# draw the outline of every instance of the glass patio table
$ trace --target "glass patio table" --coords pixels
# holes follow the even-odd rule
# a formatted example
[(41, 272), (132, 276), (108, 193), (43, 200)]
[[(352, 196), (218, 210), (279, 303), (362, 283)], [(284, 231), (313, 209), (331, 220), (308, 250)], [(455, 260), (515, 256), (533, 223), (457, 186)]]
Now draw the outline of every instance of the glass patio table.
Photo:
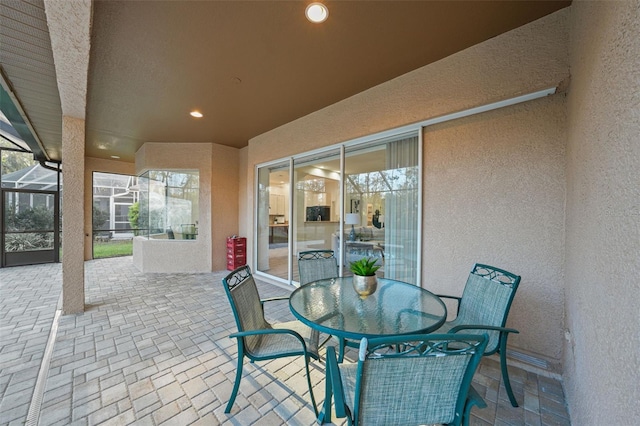
[(384, 278), (378, 278), (378, 288), (372, 295), (362, 298), (353, 289), (351, 276), (317, 281), (304, 285), (293, 291), (289, 299), (290, 309), (295, 317), (310, 327), (322, 332), (335, 336), (359, 341), (363, 337), (378, 337), (418, 333), (428, 333), (437, 329), (445, 322), (447, 312), (445, 305), (439, 297), (424, 289), (408, 283)]
[[(359, 341), (364, 337), (379, 337), (403, 334), (428, 333), (438, 329), (446, 319), (447, 311), (444, 303), (439, 297), (428, 291), (411, 284), (384, 278), (378, 278), (378, 287), (374, 293), (364, 298), (360, 297), (353, 288), (351, 276), (316, 281), (303, 285), (292, 292), (289, 301), (290, 308), (294, 316), (309, 327), (334, 336)], [(318, 418), (319, 423), (330, 422), (332, 392), (329, 380), (325, 380), (326, 391), (324, 407)]]

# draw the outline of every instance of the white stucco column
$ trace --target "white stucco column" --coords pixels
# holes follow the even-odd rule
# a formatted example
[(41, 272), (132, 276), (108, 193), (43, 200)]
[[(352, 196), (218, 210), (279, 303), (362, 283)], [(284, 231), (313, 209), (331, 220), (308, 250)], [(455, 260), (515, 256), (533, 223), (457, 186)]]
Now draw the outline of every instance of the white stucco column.
[(63, 186), (62, 207), (62, 245), (63, 249), (62, 262), (63, 284), (62, 294), (63, 304), (62, 308), (63, 314), (79, 313), (84, 311), (84, 171), (85, 133), (85, 120), (71, 117), (63, 116), (62, 137), (62, 149), (64, 153), (64, 161), (62, 165)]

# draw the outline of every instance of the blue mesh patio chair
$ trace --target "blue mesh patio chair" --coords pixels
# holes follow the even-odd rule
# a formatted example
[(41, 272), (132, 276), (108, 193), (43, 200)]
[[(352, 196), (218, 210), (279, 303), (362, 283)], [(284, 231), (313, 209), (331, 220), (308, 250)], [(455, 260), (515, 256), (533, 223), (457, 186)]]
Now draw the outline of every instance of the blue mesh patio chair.
[[(299, 280), (301, 285), (320, 280), (334, 278), (338, 278), (338, 267), (336, 258), (333, 250), (312, 250), (300, 252), (298, 258)], [(344, 339), (339, 339), (342, 351), (344, 351)], [(332, 336), (328, 336), (319, 346), (322, 347)]]
[[(487, 342), (487, 335), (421, 334), (369, 339), (363, 338), (360, 343), (358, 363), (338, 364), (334, 347), (327, 347), (327, 376), (335, 402), (335, 413), (338, 418), (346, 417), (349, 425), (365, 425), (369, 426), (438, 424), (451, 425), (467, 425), (472, 406), (486, 407), (486, 403), (471, 385), (472, 379), (480, 361)], [(390, 346), (403, 348), (398, 351)], [(325, 410), (330, 408), (325, 403)]]
[(234, 386), (224, 413), (229, 413), (237, 395), (242, 375), (244, 357), (248, 358), (251, 362), (275, 359), (284, 357), (299, 356), (304, 356), (307, 381), (311, 400), (316, 417), (318, 413), (309, 373), (309, 358), (318, 359), (318, 332), (297, 321), (284, 322), (273, 324), (266, 321), (264, 314), (264, 303), (279, 300), (287, 300), (288, 296), (260, 299), (258, 291), (249, 266), (242, 266), (225, 277), (222, 282), (233, 312), (238, 331), (228, 337), (237, 339), (238, 349), (238, 364)]
[(461, 297), (438, 295), (439, 297), (457, 300), (457, 315), (455, 319), (444, 324), (435, 332), (440, 333), (456, 333), (461, 331), (466, 334), (485, 333), (490, 337), (486, 348), (485, 355), (499, 353), (502, 374), (506, 391), (513, 407), (519, 406), (512, 391), (508, 373), (506, 359), (506, 351), (507, 339), (510, 333), (519, 333), (516, 329), (505, 327), (509, 311), (520, 281), (521, 277), (501, 269), (481, 264), (475, 264), (469, 275), (465, 288)]
[(333, 250), (313, 250), (311, 251), (304, 251), (299, 253), (298, 262), (298, 266), (301, 285), (320, 280), (338, 277), (338, 266)]
[[(300, 281), (301, 285), (320, 280), (338, 277), (338, 267), (336, 258), (333, 250), (313, 250), (311, 251), (304, 251), (299, 253), (298, 262)], [(344, 358), (345, 347), (348, 346), (358, 348), (360, 343), (343, 338), (337, 338), (339, 342), (339, 361), (342, 362)], [(320, 344), (321, 348), (332, 337), (330, 336)]]

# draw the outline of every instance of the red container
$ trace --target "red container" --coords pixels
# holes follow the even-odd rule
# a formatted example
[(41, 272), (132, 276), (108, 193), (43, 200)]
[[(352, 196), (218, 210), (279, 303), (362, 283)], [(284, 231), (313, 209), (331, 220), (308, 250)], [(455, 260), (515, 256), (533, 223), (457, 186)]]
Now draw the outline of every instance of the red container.
[(240, 237), (235, 238), (229, 237), (227, 240), (227, 270), (233, 270), (241, 266), (246, 265), (246, 238)]

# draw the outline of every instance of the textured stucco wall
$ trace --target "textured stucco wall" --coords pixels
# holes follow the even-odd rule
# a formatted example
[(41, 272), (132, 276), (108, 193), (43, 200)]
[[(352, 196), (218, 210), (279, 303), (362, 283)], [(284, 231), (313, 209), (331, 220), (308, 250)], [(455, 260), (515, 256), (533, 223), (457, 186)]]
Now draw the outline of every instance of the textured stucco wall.
[(439, 294), (461, 295), (470, 269), (477, 262), (496, 266), (523, 276), (513, 304), (508, 324), (522, 332), (510, 337), (510, 344), (542, 356), (549, 362), (549, 369), (559, 373), (562, 353), (563, 299), (564, 204), (565, 198), (565, 94), (557, 95), (498, 110), (430, 127), (424, 128), (423, 243), (423, 286)]
[(245, 170), (239, 167), (239, 149), (213, 144), (212, 143), (211, 178), (212, 198), (211, 203), (212, 225), (212, 264), (213, 270), (226, 270), (226, 237), (239, 233), (238, 220), (239, 214), (238, 205), (240, 170)]
[(214, 166), (218, 167), (224, 165), (225, 159), (221, 158), (217, 159), (217, 164), (212, 164), (214, 148), (213, 144), (203, 143), (177, 144), (167, 143), (145, 143), (136, 153), (135, 167), (137, 176), (147, 170), (165, 169), (170, 170), (199, 170), (199, 214), (198, 235), (197, 239), (188, 241), (170, 240), (148, 240), (142, 237), (134, 237), (134, 265), (143, 272), (208, 272), (212, 270), (212, 232), (211, 217), (213, 208), (212, 203), (212, 171)]
[(55, 0), (45, 0), (44, 2), (55, 65), (62, 110), (64, 115), (85, 119), (88, 73), (92, 18), (92, 0), (59, 1)]
[(85, 205), (84, 220), (85, 243), (84, 252), (84, 259), (88, 260), (92, 259), (92, 216), (93, 194), (93, 172), (113, 173), (118, 174), (135, 175), (135, 167), (134, 163), (119, 161), (86, 157), (85, 164), (84, 186), (85, 190), (84, 201)]
[(565, 363), (564, 382), (573, 425), (636, 425), (640, 416), (640, 286), (640, 1), (587, 1), (577, 0), (572, 5), (570, 58), (572, 79), (568, 97), (568, 121), (567, 170), (566, 313), (567, 341), (565, 345)]
[(63, 303), (62, 310), (64, 314), (80, 313), (84, 311), (84, 179), (85, 120), (81, 119), (63, 116), (62, 121), (62, 144), (65, 160), (62, 165), (63, 181), (64, 188), (62, 206), (62, 240), (63, 248), (62, 265), (63, 287)]
[[(248, 164), (248, 156), (249, 148), (245, 147), (239, 151), (239, 166), (238, 168), (241, 172), (239, 179), (238, 198), (239, 196), (239, 218), (238, 229), (243, 230), (252, 229), (251, 223), (248, 220), (247, 212), (251, 211), (253, 204), (251, 204), (247, 193), (247, 188), (252, 185), (248, 181), (249, 177), (254, 175)], [(241, 236), (247, 236), (246, 233)]]

